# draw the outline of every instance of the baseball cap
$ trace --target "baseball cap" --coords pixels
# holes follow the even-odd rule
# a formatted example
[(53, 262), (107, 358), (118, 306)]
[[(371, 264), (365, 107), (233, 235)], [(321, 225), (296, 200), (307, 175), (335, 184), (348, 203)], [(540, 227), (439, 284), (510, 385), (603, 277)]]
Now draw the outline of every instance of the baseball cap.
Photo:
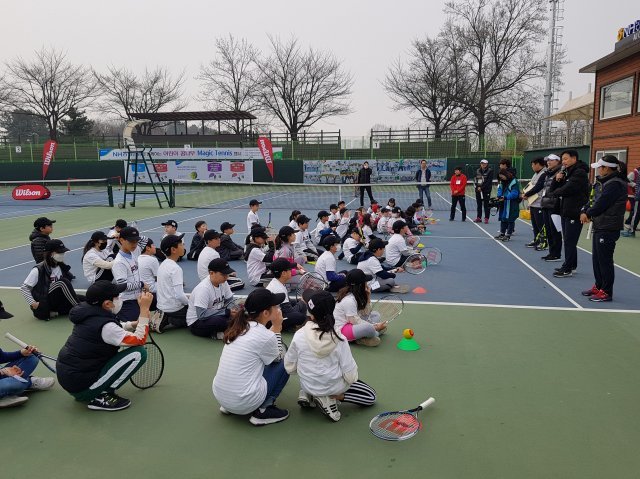
[(330, 214), (325, 210), (321, 210), (318, 214), (317, 218), (321, 218), (330, 216)]
[(307, 304), (309, 312), (318, 317), (323, 317), (332, 314), (335, 308), (335, 300), (332, 294), (328, 291), (306, 290), (303, 294), (303, 301)]
[(337, 210), (338, 208), (339, 207), (335, 204), (331, 204), (329, 208), (330, 210), (335, 209)]
[(142, 250), (144, 251), (148, 246), (152, 246), (154, 244), (151, 238), (149, 237), (142, 237), (142, 238), (139, 242), (139, 244)]
[(60, 239), (51, 239), (46, 242), (44, 247), (44, 251), (47, 252), (64, 253), (70, 251), (63, 243)]
[(116, 297), (122, 292), (126, 290), (127, 284), (115, 284), (109, 281), (103, 280), (99, 280), (90, 285), (86, 292), (86, 302), (93, 305), (97, 305), (106, 300), (111, 300)]
[(547, 155), (549, 156), (544, 157), (545, 162), (552, 160), (559, 161), (562, 159), (557, 155), (553, 154)]
[(207, 242), (213, 239), (217, 239), (220, 238), (220, 233), (214, 230), (208, 230), (204, 233), (203, 238), (205, 242)]
[(284, 239), (288, 238), (291, 234), (295, 233), (295, 230), (289, 226), (283, 226), (279, 231), (278, 236), (283, 239)]
[(221, 258), (216, 258), (209, 263), (208, 268), (209, 272), (218, 272), (223, 274), (228, 275), (235, 272), (229, 265), (227, 261)]
[(263, 203), (261, 202), (256, 199), (252, 199), (249, 203), (249, 206), (259, 205)]
[(184, 233), (180, 235), (168, 235), (163, 238), (161, 242), (161, 251), (167, 255), (171, 254), (171, 248), (181, 243), (184, 236)]
[(296, 220), (297, 224), (300, 225), (311, 222), (310, 221), (310, 218), (302, 214), (298, 216)]
[(285, 293), (277, 293), (275, 294), (265, 288), (260, 288), (251, 292), (245, 300), (244, 307), (247, 313), (251, 315), (257, 314), (273, 306), (281, 304), (285, 299)]
[(290, 270), (292, 269), (292, 264), (285, 258), (278, 258), (272, 262), (270, 268), (273, 272), (280, 272)]
[(95, 231), (91, 236), (91, 241), (94, 242), (102, 240), (106, 241), (108, 238), (106, 234), (102, 231)]
[(356, 268), (351, 270), (347, 272), (346, 277), (346, 283), (351, 285), (362, 284), (372, 280), (373, 276), (365, 273), (361, 270)]
[(124, 228), (128, 226), (127, 221), (126, 221), (123, 219), (118, 219), (115, 223), (115, 227), (122, 228)]
[(138, 230), (136, 228), (132, 227), (124, 227), (120, 232), (119, 237), (122, 239), (129, 241), (138, 241), (140, 238), (140, 234)]
[(179, 227), (178, 226), (178, 223), (174, 220), (168, 220), (165, 222), (160, 224), (163, 226), (171, 226), (175, 228)]
[(252, 228), (251, 233), (250, 232), (251, 237), (256, 238), (260, 237), (266, 239), (270, 236), (268, 236), (265, 229), (261, 227), (256, 227), (258, 228)]
[(394, 222), (392, 228), (395, 233), (396, 233), (400, 232), (403, 228), (407, 226), (407, 224), (405, 221), (401, 220), (398, 220)]
[(45, 217), (40, 217), (35, 220), (33, 226), (34, 224), (34, 228), (40, 228), (51, 225), (57, 221), (53, 220), (52, 220)]
[(236, 225), (228, 222), (223, 222), (220, 227), (220, 230), (223, 231), (233, 228)]
[(375, 238), (370, 241), (368, 249), (371, 251), (375, 251), (379, 249), (385, 248), (385, 246), (389, 243), (379, 238)]
[(480, 162), (481, 163), (489, 164), (487, 163), (489, 163), (488, 160), (484, 159), (483, 158)]

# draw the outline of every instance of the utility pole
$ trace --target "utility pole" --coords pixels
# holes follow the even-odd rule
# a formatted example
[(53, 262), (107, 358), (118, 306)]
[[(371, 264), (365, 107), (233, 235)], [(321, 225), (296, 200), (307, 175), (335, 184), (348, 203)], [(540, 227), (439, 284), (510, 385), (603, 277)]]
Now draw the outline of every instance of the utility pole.
[(551, 13), (550, 11), (548, 34), (548, 40), (546, 70), (546, 81), (544, 97), (543, 113), (544, 117), (542, 125), (542, 134), (545, 145), (549, 142), (551, 122), (547, 119), (552, 113), (555, 93), (554, 89), (555, 85), (554, 79), (556, 72), (556, 63), (557, 53), (561, 43), (561, 33), (562, 27), (556, 25), (562, 18), (563, 10), (562, 5), (564, 0), (549, 0)]

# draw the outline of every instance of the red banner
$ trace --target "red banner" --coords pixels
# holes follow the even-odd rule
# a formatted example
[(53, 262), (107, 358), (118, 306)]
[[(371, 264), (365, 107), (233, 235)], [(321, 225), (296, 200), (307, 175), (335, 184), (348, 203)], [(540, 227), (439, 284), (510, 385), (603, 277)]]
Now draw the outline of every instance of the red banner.
[(272, 178), (274, 178), (273, 155), (273, 151), (271, 141), (266, 137), (258, 137), (258, 147), (264, 159), (268, 169)]
[(57, 149), (58, 143), (54, 140), (49, 140), (44, 144), (43, 155), (43, 159), (42, 176), (44, 181), (50, 165)]

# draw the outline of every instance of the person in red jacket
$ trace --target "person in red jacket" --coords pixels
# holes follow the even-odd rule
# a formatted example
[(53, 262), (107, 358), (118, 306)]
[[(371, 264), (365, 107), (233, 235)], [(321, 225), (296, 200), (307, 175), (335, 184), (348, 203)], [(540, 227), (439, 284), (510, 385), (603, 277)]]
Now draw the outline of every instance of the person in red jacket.
[(450, 221), (454, 221), (457, 203), (460, 204), (462, 215), (462, 221), (466, 221), (466, 215), (465, 192), (467, 181), (467, 177), (462, 172), (462, 167), (458, 166), (454, 170), (454, 174), (451, 179), (450, 183), (451, 193), (451, 204)]

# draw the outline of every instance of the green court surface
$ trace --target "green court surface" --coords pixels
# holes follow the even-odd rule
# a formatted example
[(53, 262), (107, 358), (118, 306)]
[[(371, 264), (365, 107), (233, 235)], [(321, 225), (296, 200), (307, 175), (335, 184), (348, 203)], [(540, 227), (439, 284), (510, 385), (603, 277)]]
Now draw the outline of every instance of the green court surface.
[[(291, 410), (291, 417), (283, 423), (261, 428), (251, 427), (246, 418), (221, 415), (210, 390), (222, 343), (191, 336), (187, 331), (170, 332), (156, 337), (167, 358), (166, 372), (157, 387), (141, 392), (128, 384), (119, 391), (134, 402), (128, 410), (113, 413), (93, 412), (71, 398), (58, 386), (47, 392), (30, 393), (30, 400), (24, 407), (1, 410), (3, 457), (0, 476), (4, 479), (31, 477), (68, 478), (156, 477), (161, 478), (259, 477), (264, 478), (390, 477), (479, 478), (638, 478), (639, 465), (640, 417), (637, 412), (640, 383), (636, 380), (640, 354), (640, 323), (636, 314), (424, 305), (407, 305), (402, 316), (390, 325), (390, 331), (379, 348), (353, 347), (361, 378), (378, 390), (378, 404), (366, 410), (342, 403), (342, 421), (333, 424), (317, 411), (300, 410), (296, 403), (299, 382), (293, 375), (277, 404)], [(55, 355), (72, 328), (66, 317), (43, 323), (28, 316), (18, 290), (2, 289), (2, 301), (17, 317), (0, 322), (1, 347), (12, 348), (3, 336), (8, 331), (40, 346), (42, 350)], [(437, 397), (435, 406), (421, 414), (425, 428), (409, 441), (394, 443), (378, 440), (368, 432), (369, 418), (382, 411), (414, 406), (429, 396)], [(402, 353), (394, 347), (406, 327), (413, 328), (422, 350)], [(40, 366), (36, 373), (43, 375), (48, 371)]]

